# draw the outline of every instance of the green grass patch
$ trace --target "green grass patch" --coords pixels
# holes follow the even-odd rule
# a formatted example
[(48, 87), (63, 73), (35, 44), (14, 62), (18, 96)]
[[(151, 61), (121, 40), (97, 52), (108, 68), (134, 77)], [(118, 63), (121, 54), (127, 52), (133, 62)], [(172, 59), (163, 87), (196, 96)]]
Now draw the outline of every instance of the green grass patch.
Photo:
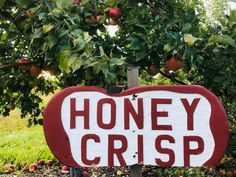
[(20, 114), (19, 110), (14, 110), (9, 117), (0, 117), (0, 135), (1, 139), (0, 144), (0, 174), (4, 169), (4, 164), (13, 164), (17, 166), (18, 170), (20, 170), (30, 163), (35, 162), (39, 159), (50, 159), (55, 160), (55, 158), (49, 149), (47, 145), (45, 140), (42, 126), (37, 126), (27, 127), (27, 118), (23, 119), (20, 118)]

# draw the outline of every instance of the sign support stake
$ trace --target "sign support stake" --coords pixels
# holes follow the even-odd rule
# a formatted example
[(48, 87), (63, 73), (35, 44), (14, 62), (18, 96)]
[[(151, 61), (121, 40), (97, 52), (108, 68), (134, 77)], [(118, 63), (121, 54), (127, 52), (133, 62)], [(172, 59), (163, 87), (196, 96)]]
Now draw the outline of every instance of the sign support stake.
[(83, 169), (81, 168), (76, 168), (72, 167), (71, 169), (70, 167), (70, 177), (84, 177), (83, 173)]
[[(127, 82), (128, 88), (130, 88), (135, 87), (139, 85), (139, 67), (128, 67), (127, 70)], [(142, 169), (141, 165), (135, 164), (137, 165), (134, 165), (130, 166), (130, 177), (142, 177), (142, 172), (141, 168)]]

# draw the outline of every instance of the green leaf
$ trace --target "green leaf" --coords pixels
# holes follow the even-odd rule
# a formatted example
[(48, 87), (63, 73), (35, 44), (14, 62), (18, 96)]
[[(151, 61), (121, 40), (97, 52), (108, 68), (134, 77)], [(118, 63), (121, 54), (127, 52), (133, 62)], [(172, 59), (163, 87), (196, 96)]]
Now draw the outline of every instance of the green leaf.
[(219, 44), (228, 45), (235, 46), (235, 41), (228, 35), (213, 35), (215, 36), (211, 36), (208, 40), (209, 44), (217, 43)]
[(129, 37), (128, 40), (131, 41), (130, 48), (132, 50), (136, 51), (141, 49), (141, 44), (139, 40), (139, 39), (133, 37)]
[(41, 38), (43, 34), (42, 28), (39, 28), (35, 29), (35, 31), (33, 35), (33, 38)]
[(69, 73), (71, 71), (70, 68), (68, 61), (69, 56), (70, 58), (71, 52), (72, 51), (66, 50), (62, 52), (58, 55), (59, 67), (61, 70), (62, 71), (67, 72), (65, 73)]
[(47, 15), (47, 13), (39, 13), (38, 16), (39, 20), (40, 20), (44, 19)]
[(135, 61), (137, 62), (143, 59), (144, 58), (146, 58), (148, 54), (146, 52), (142, 51), (137, 53), (136, 52)]
[(182, 28), (182, 32), (185, 33), (189, 32), (191, 30), (192, 26), (190, 23), (185, 23), (187, 24), (184, 24)]
[(120, 66), (124, 64), (125, 62), (125, 58), (123, 57), (119, 58), (111, 58), (110, 61), (110, 65), (113, 66)]
[(55, 8), (47, 15), (52, 16), (59, 18), (61, 15), (63, 11), (62, 10), (58, 8)]
[(190, 34), (184, 34), (184, 41), (190, 46), (191, 46), (199, 39), (195, 37)]
[(54, 0), (56, 3), (57, 7), (61, 9), (66, 8), (74, 4), (74, 0)]
[(164, 50), (165, 52), (169, 52), (175, 47), (173, 47), (169, 44), (165, 44), (164, 46)]
[(105, 3), (109, 5), (110, 6), (114, 6), (117, 0), (105, 0)]
[(46, 33), (47, 33), (53, 29), (55, 27), (51, 24), (47, 24), (49, 25), (43, 25), (43, 32)]
[(103, 66), (102, 71), (105, 78), (105, 80), (108, 84), (112, 84), (115, 80), (116, 78), (115, 74), (114, 74), (110, 72), (109, 72), (108, 68), (104, 68)]
[(18, 5), (18, 6), (26, 9), (30, 7), (30, 6), (34, 4), (34, 1), (30, 0), (16, 0), (16, 2)]
[(56, 45), (58, 41), (58, 38), (57, 37), (53, 35), (49, 35), (48, 37), (47, 35), (48, 44), (49, 42), (49, 47), (50, 49)]
[(74, 60), (74, 64), (73, 62), (71, 66), (73, 72), (77, 71), (79, 68), (80, 70), (80, 68), (84, 63), (84, 61), (82, 59), (78, 58), (76, 59), (78, 60)]

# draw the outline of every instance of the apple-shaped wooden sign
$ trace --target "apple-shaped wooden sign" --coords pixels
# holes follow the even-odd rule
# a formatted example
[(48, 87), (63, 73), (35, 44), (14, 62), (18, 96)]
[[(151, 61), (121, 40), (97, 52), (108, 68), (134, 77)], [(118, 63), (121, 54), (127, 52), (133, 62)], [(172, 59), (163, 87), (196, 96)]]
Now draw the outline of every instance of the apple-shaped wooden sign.
[(59, 160), (64, 164), (72, 167), (85, 166), (123, 166), (137, 164), (165, 166), (216, 166), (223, 156), (228, 144), (228, 126), (226, 113), (219, 99), (212, 93), (203, 87), (190, 85), (188, 86), (149, 86), (132, 88), (117, 94), (107, 94), (106, 90), (98, 87), (70, 87), (63, 90), (58, 93), (50, 100), (44, 113), (44, 129), (46, 140), (50, 149)]

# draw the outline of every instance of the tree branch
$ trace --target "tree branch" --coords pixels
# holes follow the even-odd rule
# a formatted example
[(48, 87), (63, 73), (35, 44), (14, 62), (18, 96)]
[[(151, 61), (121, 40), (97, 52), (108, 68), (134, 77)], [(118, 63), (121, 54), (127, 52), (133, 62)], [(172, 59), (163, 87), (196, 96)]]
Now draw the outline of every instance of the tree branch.
[(165, 77), (171, 80), (172, 81), (173, 81), (182, 85), (189, 85), (179, 80), (172, 76), (165, 73), (160, 70), (159, 69), (159, 73)]
[(0, 70), (8, 69), (13, 67), (17, 67), (27, 65), (38, 64), (41, 62), (37, 61), (26, 61), (28, 62), (20, 63), (13, 63), (0, 65)]

